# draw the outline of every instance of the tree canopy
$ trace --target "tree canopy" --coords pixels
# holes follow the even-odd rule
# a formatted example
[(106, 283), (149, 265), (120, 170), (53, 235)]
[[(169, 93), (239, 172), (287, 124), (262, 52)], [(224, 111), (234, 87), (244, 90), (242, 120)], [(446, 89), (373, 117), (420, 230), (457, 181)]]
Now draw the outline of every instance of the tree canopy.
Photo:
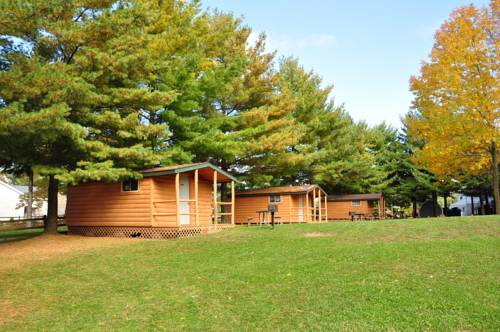
[(498, 147), (500, 136), (500, 107), (499, 103), (500, 91), (499, 73), (500, 65), (498, 49), (500, 44), (500, 0), (492, 0), (488, 8), (479, 9), (472, 5), (463, 7), (454, 11), (437, 32), (435, 36), (435, 43), (428, 61), (422, 64), (421, 74), (411, 78), (411, 89), (414, 95), (413, 112), (406, 116), (410, 135), (425, 144), (417, 151), (416, 160), (423, 166), (441, 178), (462, 178), (472, 176), (490, 174), (498, 214), (500, 211), (500, 198), (498, 172), (500, 153)]

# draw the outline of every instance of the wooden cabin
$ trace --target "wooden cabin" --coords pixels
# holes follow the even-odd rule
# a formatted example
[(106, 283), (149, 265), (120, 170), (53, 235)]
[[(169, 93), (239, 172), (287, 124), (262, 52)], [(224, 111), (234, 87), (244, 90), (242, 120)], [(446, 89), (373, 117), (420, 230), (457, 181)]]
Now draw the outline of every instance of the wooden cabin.
[[(171, 238), (194, 235), (233, 226), (234, 224), (235, 178), (210, 163), (189, 164), (154, 168), (141, 171), (143, 178), (139, 180), (129, 179), (118, 182), (92, 182), (69, 186), (66, 213), (66, 221), (70, 233), (97, 236), (141, 237), (152, 238)], [(223, 184), (228, 189), (230, 183), (230, 195), (221, 199), (220, 188)]]
[(381, 219), (385, 217), (385, 203), (384, 196), (380, 193), (370, 193), (368, 194), (357, 194), (335, 195), (328, 195), (327, 204), (328, 220), (344, 220), (367, 219)]
[(319, 222), (327, 220), (327, 196), (326, 192), (316, 185), (304, 185), (302, 186), (291, 186), (273, 187), (243, 191), (236, 193), (236, 206), (238, 207), (235, 214), (235, 223), (240, 224), (256, 224), (269, 223), (271, 218), (270, 213), (267, 212), (269, 205), (275, 205), (279, 208), (275, 215), (275, 222), (284, 223), (296, 223)]

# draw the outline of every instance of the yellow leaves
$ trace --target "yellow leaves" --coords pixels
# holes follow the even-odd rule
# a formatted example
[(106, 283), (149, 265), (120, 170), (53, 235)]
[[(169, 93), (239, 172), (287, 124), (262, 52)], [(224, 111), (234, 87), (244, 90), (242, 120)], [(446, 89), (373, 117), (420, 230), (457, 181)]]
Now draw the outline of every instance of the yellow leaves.
[[(497, 122), (499, 117), (499, 90), (500, 84), (498, 76), (499, 63), (498, 54), (498, 31), (492, 34), (491, 30), (498, 21), (498, 11), (483, 9), (478, 9), (471, 5), (457, 9), (436, 34), (436, 41), (428, 62), (422, 64), (420, 75), (411, 77), (410, 88), (415, 97), (413, 104), (415, 113), (407, 117), (410, 136), (424, 144), (415, 159), (437, 175), (446, 175), (462, 172), (477, 174), (490, 170), (491, 158), (488, 150), (491, 143), (498, 140), (500, 130)], [(492, 6), (499, 4), (497, 0), (492, 2)]]

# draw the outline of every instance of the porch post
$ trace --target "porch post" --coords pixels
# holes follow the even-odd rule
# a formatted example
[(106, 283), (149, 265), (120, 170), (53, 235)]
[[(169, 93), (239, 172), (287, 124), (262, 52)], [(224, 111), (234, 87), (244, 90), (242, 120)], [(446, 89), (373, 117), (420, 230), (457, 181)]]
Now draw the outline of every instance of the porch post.
[(316, 204), (315, 206), (316, 199), (316, 190), (314, 187), (313, 192), (313, 205), (312, 203), (313, 207), (313, 222), (316, 222)]
[(199, 176), (198, 169), (196, 169), (194, 175), (195, 184), (194, 182), (195, 198), (195, 225), (198, 226), (199, 224), (199, 191), (198, 180)]
[(306, 192), (306, 215), (305, 213), (306, 217), (306, 222), (310, 222), (310, 215), (309, 198), (309, 194), (310, 193)]
[(231, 184), (231, 224), (234, 225), (235, 219), (235, 181), (232, 181)]
[(319, 207), (319, 222), (322, 222), (322, 206), (321, 191), (322, 190), (318, 189), (318, 193)]
[(176, 173), (175, 178), (175, 186), (176, 204), (176, 223), (178, 228), (180, 225), (180, 203), (179, 205), (180, 197), (180, 188), (179, 190), (180, 184), (180, 174), (178, 173)]
[(217, 193), (217, 171), (214, 171), (213, 174), (213, 196), (214, 214), (213, 212), (214, 218), (214, 224), (217, 224), (218, 222), (218, 212)]
[(324, 200), (325, 208), (324, 206), (325, 210), (325, 221), (329, 222), (328, 221), (328, 214), (327, 199), (328, 195), (326, 193), (325, 195)]

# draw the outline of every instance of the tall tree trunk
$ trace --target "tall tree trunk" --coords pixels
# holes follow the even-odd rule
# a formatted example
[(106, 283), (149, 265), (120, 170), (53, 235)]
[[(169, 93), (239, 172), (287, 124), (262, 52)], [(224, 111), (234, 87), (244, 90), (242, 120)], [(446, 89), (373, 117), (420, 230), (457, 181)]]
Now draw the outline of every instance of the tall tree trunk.
[[(33, 170), (30, 168), (27, 173), (28, 173), (28, 197), (26, 213), (26, 218), (31, 219), (33, 216), (33, 197), (34, 177)], [(26, 226), (31, 227), (32, 225), (32, 221), (28, 221)]]
[(418, 214), (417, 216), (417, 200), (415, 195), (413, 198), (413, 218), (417, 218)]
[(472, 193), (471, 196), (471, 215), (474, 216), (474, 197)]
[(500, 214), (500, 188), (499, 175), (498, 168), (497, 151), (497, 147), (495, 142), (493, 142), (491, 147), (492, 163), (492, 185), (493, 193), (495, 204), (495, 214)]
[(432, 211), (432, 215), (433, 217), (437, 217), (436, 209), (437, 205), (436, 203), (437, 199), (437, 195), (436, 191), (433, 191), (432, 194), (431, 201)]
[(49, 176), (48, 200), (48, 206), (47, 217), (45, 223), (45, 233), (50, 234), (57, 234), (57, 228), (58, 206), (58, 192), (59, 182), (53, 175)]
[(480, 206), (480, 213), (481, 215), (485, 215), (485, 208), (483, 198), (483, 194), (481, 193), (479, 194)]

